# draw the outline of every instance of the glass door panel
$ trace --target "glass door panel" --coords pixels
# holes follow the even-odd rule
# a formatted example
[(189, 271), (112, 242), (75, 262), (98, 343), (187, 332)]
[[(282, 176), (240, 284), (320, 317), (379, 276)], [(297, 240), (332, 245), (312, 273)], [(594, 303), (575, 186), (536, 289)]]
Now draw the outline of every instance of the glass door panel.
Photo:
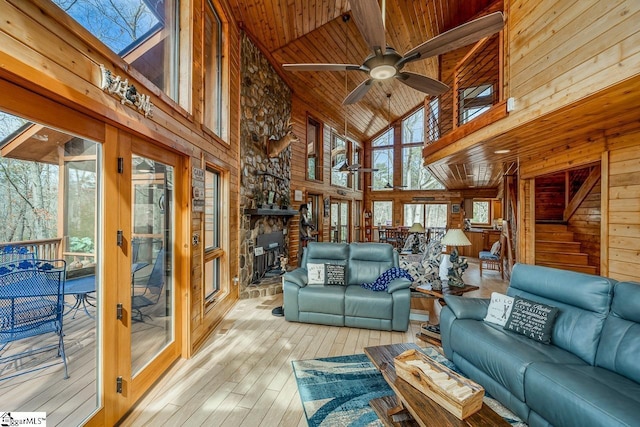
[(172, 281), (172, 255), (174, 202), (173, 197), (174, 171), (172, 166), (133, 154), (132, 159), (132, 193), (131, 286), (132, 290), (131, 321), (131, 369), (132, 378), (174, 340), (174, 299)]

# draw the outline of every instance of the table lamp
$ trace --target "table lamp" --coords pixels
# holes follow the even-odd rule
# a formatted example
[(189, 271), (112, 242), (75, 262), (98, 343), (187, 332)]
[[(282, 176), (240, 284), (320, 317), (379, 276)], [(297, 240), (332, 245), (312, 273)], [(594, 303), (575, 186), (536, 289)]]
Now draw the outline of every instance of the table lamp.
[(407, 232), (409, 233), (413, 233), (412, 250), (412, 254), (416, 254), (420, 253), (420, 243), (419, 234), (423, 234), (425, 231), (424, 227), (419, 222), (414, 222)]
[(446, 257), (443, 257), (443, 261), (441, 265), (441, 278), (443, 275), (443, 267), (448, 269), (446, 279), (443, 276), (443, 280), (448, 280), (448, 286), (464, 287), (464, 283), (462, 279), (462, 273), (468, 268), (467, 259), (459, 257), (457, 247), (460, 246), (470, 246), (471, 243), (464, 233), (462, 229), (449, 229), (441, 241), (442, 246), (452, 246), (453, 248), (450, 255), (448, 266), (446, 261)]

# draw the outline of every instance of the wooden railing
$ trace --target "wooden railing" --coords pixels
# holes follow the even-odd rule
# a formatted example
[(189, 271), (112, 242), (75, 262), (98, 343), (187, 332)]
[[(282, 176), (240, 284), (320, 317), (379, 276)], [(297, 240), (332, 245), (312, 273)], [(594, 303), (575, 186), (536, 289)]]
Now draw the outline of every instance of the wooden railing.
[(62, 258), (62, 253), (61, 238), (54, 238), (52, 239), (47, 239), (11, 242), (0, 243), (0, 248), (11, 246), (24, 247), (31, 252), (35, 253), (37, 258), (42, 259), (57, 259)]
[[(503, 36), (499, 33), (491, 37), (486, 38), (476, 43), (462, 59), (456, 63), (451, 74), (441, 76), (442, 80), (452, 88), (438, 97), (433, 97), (426, 102), (425, 110), (426, 116), (425, 147), (464, 128), (479, 126), (476, 119), (491, 111), (499, 104), (504, 104), (503, 95), (502, 69), (503, 65), (501, 44)], [(465, 132), (457, 132), (461, 138)]]

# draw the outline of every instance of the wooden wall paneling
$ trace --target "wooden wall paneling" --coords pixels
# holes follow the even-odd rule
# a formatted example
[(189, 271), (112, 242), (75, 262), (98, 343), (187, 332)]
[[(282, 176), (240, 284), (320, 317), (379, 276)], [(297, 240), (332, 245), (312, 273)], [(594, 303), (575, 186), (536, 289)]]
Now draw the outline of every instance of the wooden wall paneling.
[[(600, 200), (601, 214), (600, 237), (600, 275), (608, 277), (609, 275), (609, 246), (612, 242), (609, 236), (609, 198), (611, 197), (609, 189), (609, 151), (602, 152), (601, 166), (602, 165), (600, 184)], [(618, 244), (628, 244), (633, 243), (630, 241), (618, 241)]]
[(619, 280), (639, 280), (640, 276), (638, 268), (640, 261), (637, 250), (640, 246), (640, 207), (637, 201), (640, 199), (640, 187), (638, 177), (640, 173), (640, 150), (635, 147), (609, 151), (608, 196), (608, 210), (607, 214), (608, 226), (608, 275)]

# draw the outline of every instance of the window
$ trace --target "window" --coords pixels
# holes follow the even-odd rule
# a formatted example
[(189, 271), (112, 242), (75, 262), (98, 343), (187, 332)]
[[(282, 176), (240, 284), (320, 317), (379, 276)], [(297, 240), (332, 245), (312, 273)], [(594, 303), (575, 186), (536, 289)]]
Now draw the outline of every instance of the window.
[(53, 0), (57, 5), (91, 33), (135, 68), (150, 81), (174, 100), (178, 100), (178, 17), (178, 2), (171, 0), (158, 0), (154, 1), (140, 0)]
[[(352, 147), (352, 165), (361, 165), (363, 157), (362, 153), (362, 149), (358, 143), (353, 142)], [(354, 190), (362, 190), (362, 184), (361, 173), (356, 172), (351, 174), (353, 180), (352, 184)]]
[(402, 184), (407, 190), (428, 189), (444, 189), (444, 187), (438, 180), (437, 181), (423, 164), (422, 152), (424, 133), (424, 109), (422, 107), (414, 113), (406, 118), (402, 122)]
[(472, 213), (473, 215), (471, 221), (472, 223), (481, 224), (490, 224), (490, 202), (486, 200), (474, 200), (472, 204)]
[(424, 108), (420, 108), (402, 121), (402, 175), (403, 179), (402, 184), (407, 190), (428, 189), (444, 189), (443, 185), (433, 177), (426, 167), (423, 166), (422, 149), (424, 142)]
[(461, 89), (459, 93), (460, 112), (459, 123), (464, 124), (479, 116), (490, 108), (493, 103), (493, 86), (489, 84), (485, 84), (479, 86)]
[(348, 174), (338, 170), (347, 160), (347, 142), (343, 137), (334, 133), (332, 134), (331, 155), (332, 162), (331, 169), (331, 184), (335, 186), (347, 187), (348, 183)]
[(442, 228), (447, 226), (447, 204), (404, 204), (404, 226), (410, 226), (416, 222), (421, 223), (426, 228)]
[(207, 0), (204, 17), (204, 47), (203, 51), (204, 57), (204, 103), (203, 107), (204, 113), (203, 124), (222, 139), (227, 139), (227, 98), (225, 90), (225, 80), (226, 66), (224, 50), (224, 31), (223, 23), (211, 0)]
[(205, 252), (204, 259), (205, 264), (204, 273), (204, 297), (208, 302), (220, 290), (221, 274), (221, 259), (224, 253), (221, 247), (221, 222), (220, 217), (222, 201), (221, 198), (221, 178), (220, 173), (212, 169), (207, 168), (205, 172), (205, 201), (204, 224), (204, 248)]
[(332, 201), (330, 209), (330, 219), (331, 225), (330, 242), (349, 242), (349, 202), (345, 201)]
[(322, 180), (322, 141), (321, 126), (319, 122), (311, 118), (308, 118), (307, 123), (307, 180)]
[(393, 128), (390, 128), (381, 135), (373, 140), (371, 144), (372, 146), (371, 152), (372, 158), (372, 168), (379, 170), (372, 173), (372, 190), (384, 190), (393, 188), (393, 167), (394, 155), (393, 151), (394, 137)]
[(391, 226), (393, 217), (392, 212), (392, 201), (373, 201), (373, 226)]

